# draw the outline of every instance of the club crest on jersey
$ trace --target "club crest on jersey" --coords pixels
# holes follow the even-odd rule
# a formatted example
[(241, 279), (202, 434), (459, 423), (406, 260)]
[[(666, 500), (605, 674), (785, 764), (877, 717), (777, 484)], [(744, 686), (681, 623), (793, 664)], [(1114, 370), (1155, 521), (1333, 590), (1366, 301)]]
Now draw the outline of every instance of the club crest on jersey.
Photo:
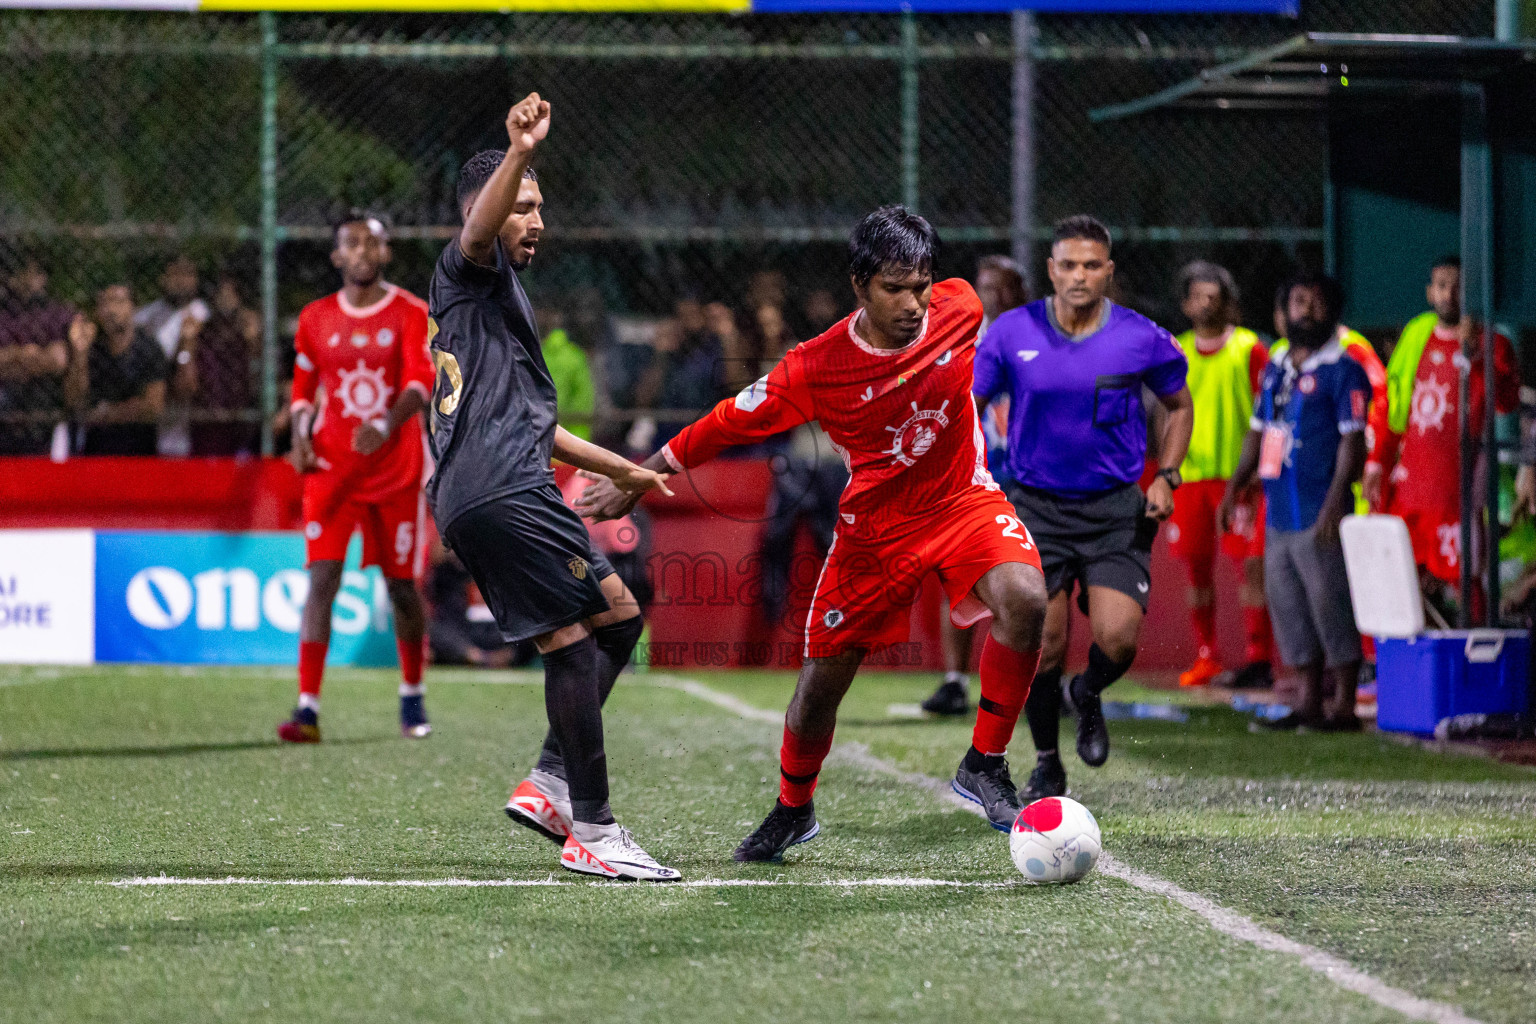
[(822, 620), (825, 627), (829, 629), (834, 629), (841, 625), (845, 619), (843, 611), (836, 609), (831, 609), (824, 613)]
[(589, 566), (585, 560), (579, 557), (573, 557), (567, 563), (568, 568), (576, 579), (581, 580), (585, 580)]
[(950, 401), (946, 400), (938, 409), (919, 410), (916, 402), (911, 402), (912, 414), (898, 427), (886, 427), (886, 431), (893, 433), (892, 446), (886, 453), (905, 466), (911, 466), (930, 449), (938, 437), (938, 432), (949, 425), (949, 418), (946, 410)]
[(1303, 375), (1298, 382), (1298, 388), (1303, 395), (1310, 395), (1315, 391), (1316, 385), (1316, 377), (1309, 373)]
[(385, 367), (368, 368), (365, 362), (360, 359), (355, 370), (339, 370), (340, 381), (335, 396), (342, 405), (342, 413), (344, 417), (369, 421), (386, 415), (389, 407), (389, 399), (395, 390), (385, 382)]

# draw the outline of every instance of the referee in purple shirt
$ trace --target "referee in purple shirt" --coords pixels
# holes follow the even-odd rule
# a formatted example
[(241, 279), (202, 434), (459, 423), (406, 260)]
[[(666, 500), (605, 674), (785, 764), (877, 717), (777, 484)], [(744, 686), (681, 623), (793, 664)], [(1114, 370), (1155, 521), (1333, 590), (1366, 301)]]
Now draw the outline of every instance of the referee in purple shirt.
[[(1003, 392), (1010, 396), (1008, 444), (1009, 497), (1038, 546), (1050, 595), (1040, 667), (1024, 708), (1038, 756), (1022, 801), (1065, 794), (1066, 776), (1058, 751), (1059, 721), (1064, 700), (1077, 717), (1077, 751), (1084, 762), (1096, 768), (1106, 761), (1110, 746), (1099, 695), (1132, 664), (1150, 591), (1151, 546), (1160, 522), (1170, 516), (1193, 426), (1193, 404), (1186, 385), (1187, 361), (1170, 332), (1105, 298), (1114, 270), (1109, 229), (1091, 216), (1077, 215), (1056, 224), (1047, 268), (1055, 295), (1000, 315), (978, 347), (973, 392), (979, 408)], [(1087, 670), (1061, 685), (1073, 588), (1094, 636)], [(1147, 455), (1147, 421), (1142, 399), (1144, 387), (1156, 395), (1168, 413), (1160, 447), (1161, 469), (1144, 495), (1138, 486)]]

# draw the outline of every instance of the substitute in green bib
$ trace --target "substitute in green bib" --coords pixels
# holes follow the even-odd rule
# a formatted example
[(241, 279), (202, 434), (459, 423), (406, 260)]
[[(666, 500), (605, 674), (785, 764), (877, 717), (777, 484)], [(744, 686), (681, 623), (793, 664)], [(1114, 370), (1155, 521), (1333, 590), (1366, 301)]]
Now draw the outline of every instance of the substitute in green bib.
[(1239, 591), (1245, 630), (1244, 665), (1231, 676), (1235, 686), (1268, 686), (1271, 682), (1271, 631), (1264, 593), (1263, 564), (1262, 493), (1255, 487), (1240, 506), (1231, 531), (1221, 531), (1215, 514), (1238, 461), (1253, 409), (1257, 385), (1267, 361), (1266, 348), (1254, 331), (1238, 325), (1238, 289), (1228, 269), (1198, 260), (1182, 268), (1176, 283), (1182, 311), (1193, 327), (1176, 338), (1189, 360), (1188, 384), (1194, 403), (1194, 429), (1187, 456), (1180, 469), (1184, 485), (1167, 530), (1171, 552), (1187, 564), (1190, 574), (1188, 599), (1197, 647), (1196, 663), (1179, 677), (1181, 686), (1205, 685), (1225, 673), (1217, 652), (1214, 566), (1218, 548), (1236, 563), (1242, 576)]

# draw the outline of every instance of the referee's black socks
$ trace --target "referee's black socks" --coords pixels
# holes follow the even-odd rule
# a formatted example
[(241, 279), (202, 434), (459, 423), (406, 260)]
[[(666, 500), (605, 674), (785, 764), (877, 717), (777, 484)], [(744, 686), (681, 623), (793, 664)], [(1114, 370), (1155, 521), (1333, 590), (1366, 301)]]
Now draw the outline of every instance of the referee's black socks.
[(598, 645), (591, 635), (577, 642), (544, 654), (546, 710), (551, 731), (563, 757), (574, 821), (610, 825), (614, 820), (608, 805), (608, 789), (598, 674)]
[(1037, 672), (1026, 700), (1024, 712), (1035, 748), (1040, 753), (1057, 751), (1059, 743), (1059, 726), (1062, 704), (1061, 683), (1062, 669), (1058, 667), (1050, 670), (1041, 670)]
[(1134, 654), (1123, 662), (1115, 662), (1095, 643), (1090, 646), (1087, 670), (1083, 674), (1084, 684), (1089, 693), (1096, 695), (1100, 694), (1112, 684), (1124, 675), (1134, 660)]

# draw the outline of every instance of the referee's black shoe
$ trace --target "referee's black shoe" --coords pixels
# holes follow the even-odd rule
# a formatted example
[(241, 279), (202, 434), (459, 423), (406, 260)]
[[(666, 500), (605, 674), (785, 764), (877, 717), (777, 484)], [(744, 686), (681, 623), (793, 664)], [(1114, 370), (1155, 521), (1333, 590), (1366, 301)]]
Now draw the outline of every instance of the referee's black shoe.
[(1049, 797), (1064, 796), (1068, 793), (1065, 771), (1057, 751), (1053, 750), (1037, 755), (1037, 763), (1029, 778), (1025, 789), (1020, 795), (1021, 804), (1025, 806), (1037, 800)]
[(922, 702), (921, 709), (926, 713), (948, 717), (957, 717), (966, 715), (971, 711), (965, 683), (947, 677), (931, 696)]
[(1082, 761), (1091, 767), (1098, 767), (1104, 764), (1109, 754), (1109, 737), (1103, 713), (1100, 695), (1089, 691), (1084, 675), (1079, 674), (1063, 684), (1064, 703), (1076, 718), (1077, 750)]
[(820, 833), (820, 826), (814, 815), (813, 801), (799, 807), (789, 807), (776, 800), (775, 806), (759, 828), (741, 842), (732, 855), (736, 862), (776, 862), (781, 860), (785, 851), (791, 846), (810, 841)]

